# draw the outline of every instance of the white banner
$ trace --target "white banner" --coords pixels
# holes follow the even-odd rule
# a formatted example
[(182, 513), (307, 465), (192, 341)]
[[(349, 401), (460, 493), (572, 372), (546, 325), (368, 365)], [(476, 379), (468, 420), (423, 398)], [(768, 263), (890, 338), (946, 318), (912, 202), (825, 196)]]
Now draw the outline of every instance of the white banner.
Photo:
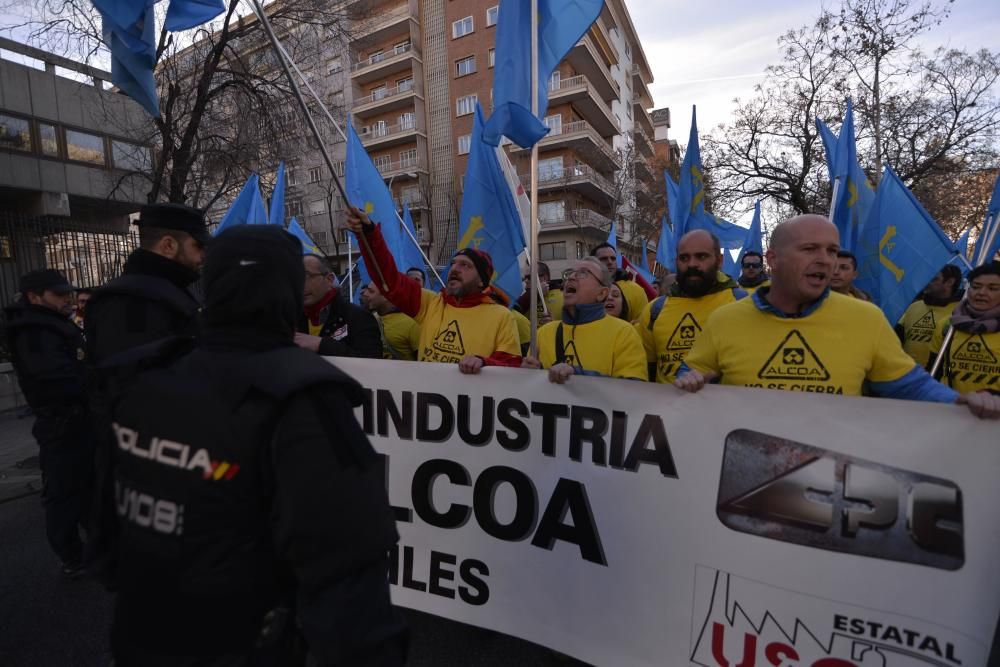
[(369, 402), (357, 413), (376, 448), (388, 457), (387, 482), (401, 537), (391, 578), (394, 601), (400, 605), (524, 638), (598, 665), (649, 665), (869, 667), (985, 665), (1000, 605), (1000, 521), (1000, 428), (956, 406), (719, 387), (686, 396), (668, 386), (575, 376), (566, 386), (551, 385), (543, 372), (489, 368), (477, 376), (462, 376), (454, 365), (338, 359), (334, 362), (370, 389)]

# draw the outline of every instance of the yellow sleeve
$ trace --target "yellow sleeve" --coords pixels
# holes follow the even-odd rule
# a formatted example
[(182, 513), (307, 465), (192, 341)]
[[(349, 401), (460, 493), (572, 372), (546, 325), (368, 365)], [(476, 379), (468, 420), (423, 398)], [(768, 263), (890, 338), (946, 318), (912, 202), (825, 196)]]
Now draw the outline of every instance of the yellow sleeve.
[(550, 368), (555, 362), (555, 331), (561, 322), (551, 322), (539, 328), (537, 336), (538, 340), (538, 358), (543, 368)]
[(647, 381), (648, 376), (646, 356), (640, 336), (632, 326), (624, 327), (616, 340), (613, 360), (612, 377)]
[(642, 314), (634, 326), (639, 335), (645, 352), (647, 363), (655, 363), (657, 359), (653, 332), (650, 330), (649, 323), (651, 315), (651, 309), (655, 300), (647, 304)]
[(494, 351), (502, 352), (519, 357), (521, 356), (521, 351), (517, 327), (513, 316), (509, 310), (504, 309), (503, 315), (498, 329)]
[(419, 357), (421, 332), (421, 327), (419, 323), (411, 318), (411, 321), (409, 325), (408, 338), (410, 347), (414, 354), (414, 358)]
[(714, 333), (719, 327), (715, 324), (717, 311), (708, 317), (704, 331), (697, 338), (691, 349), (685, 357), (684, 362), (689, 368), (704, 373), (708, 372), (721, 373), (721, 370)]
[(519, 341), (522, 346), (530, 342), (530, 321), (522, 313), (515, 311), (511, 311), (517, 325)]
[(904, 351), (898, 337), (892, 327), (884, 316), (879, 316), (873, 326), (877, 327), (876, 342), (871, 368), (865, 378), (874, 382), (890, 382), (901, 378), (913, 370), (916, 364), (913, 358)]

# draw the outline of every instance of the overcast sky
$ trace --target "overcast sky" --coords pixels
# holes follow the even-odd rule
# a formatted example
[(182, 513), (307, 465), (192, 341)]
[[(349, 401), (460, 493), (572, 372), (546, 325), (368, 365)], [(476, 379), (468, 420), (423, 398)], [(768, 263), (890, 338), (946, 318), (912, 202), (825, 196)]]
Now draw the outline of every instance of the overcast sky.
[[(697, 104), (699, 130), (704, 133), (719, 123), (727, 121), (734, 107), (733, 97), (752, 98), (754, 85), (761, 81), (765, 67), (780, 60), (776, 39), (784, 32), (811, 23), (818, 15), (824, 3), (814, 0), (765, 0), (753, 3), (742, 0), (716, 0), (697, 2), (686, 0), (626, 0), (654, 77), (651, 91), (657, 108), (670, 107), (672, 114), (670, 137), (685, 145), (688, 140), (692, 104)], [(971, 50), (986, 47), (1000, 49), (1000, 2), (996, 0), (955, 0), (950, 18), (939, 28), (924, 36), (923, 43), (928, 49), (942, 45)]]

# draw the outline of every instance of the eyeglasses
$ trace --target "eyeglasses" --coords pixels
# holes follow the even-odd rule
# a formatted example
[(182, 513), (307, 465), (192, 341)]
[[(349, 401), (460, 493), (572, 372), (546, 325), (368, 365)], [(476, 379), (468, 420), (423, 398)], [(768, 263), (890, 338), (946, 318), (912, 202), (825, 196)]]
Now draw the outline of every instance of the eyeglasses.
[(763, 267), (761, 263), (744, 263), (742, 264), (743, 268), (755, 269), (759, 269)]
[(603, 286), (606, 286), (604, 282), (595, 274), (588, 270), (567, 269), (563, 271), (562, 275), (563, 281), (575, 278), (579, 279), (580, 274), (584, 274), (589, 276)]

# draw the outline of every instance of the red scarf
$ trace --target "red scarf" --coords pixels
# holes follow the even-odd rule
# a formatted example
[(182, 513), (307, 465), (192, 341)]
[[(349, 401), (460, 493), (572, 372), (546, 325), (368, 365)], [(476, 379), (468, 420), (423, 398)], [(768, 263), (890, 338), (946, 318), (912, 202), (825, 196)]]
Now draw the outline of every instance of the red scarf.
[(460, 308), (468, 308), (484, 304), (494, 304), (497, 302), (491, 297), (488, 289), (474, 294), (469, 294), (459, 298), (449, 295), (444, 289), (440, 293), (446, 304)]
[(315, 326), (320, 324), (320, 315), (323, 309), (329, 305), (337, 295), (337, 289), (330, 289), (321, 300), (311, 306), (305, 306), (304, 310), (311, 324)]

